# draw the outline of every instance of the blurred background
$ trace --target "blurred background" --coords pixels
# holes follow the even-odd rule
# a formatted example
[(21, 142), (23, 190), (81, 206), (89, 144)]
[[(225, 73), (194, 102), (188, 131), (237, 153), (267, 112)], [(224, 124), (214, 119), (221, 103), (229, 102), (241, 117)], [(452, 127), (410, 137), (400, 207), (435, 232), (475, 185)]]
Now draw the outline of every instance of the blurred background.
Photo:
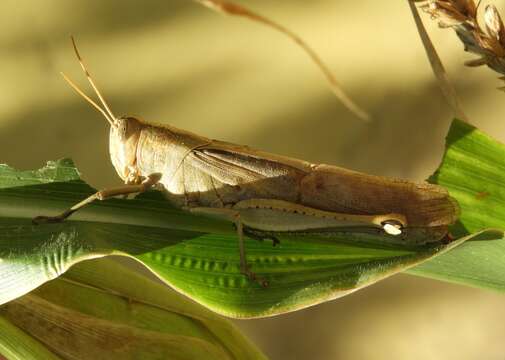
[[(108, 126), (102, 117), (68, 87), (58, 72), (63, 71), (90, 93), (72, 50), (69, 35), (74, 34), (87, 65), (116, 115), (135, 115), (151, 121), (174, 125), (200, 134), (314, 162), (334, 164), (369, 173), (420, 180), (427, 178), (439, 164), (452, 114), (439, 91), (418, 36), (406, 1), (264, 0), (238, 2), (296, 31), (322, 56), (350, 96), (373, 116), (367, 124), (346, 110), (331, 94), (322, 75), (299, 48), (278, 32), (247, 20), (221, 16), (188, 0), (154, 1), (80, 1), (49, 0), (25, 2), (3, 0), (0, 6), (0, 161), (22, 169), (40, 168), (48, 160), (71, 156), (87, 181), (97, 188), (120, 184), (108, 156)], [(400, 274), (347, 297), (298, 312), (267, 319), (234, 322), (272, 359), (504, 359), (503, 334), (505, 330), (505, 297), (499, 294)], [(465, 53), (452, 31), (438, 29), (434, 21), (423, 17), (472, 123), (499, 139), (505, 140), (504, 94), (497, 91), (498, 77), (486, 68), (468, 69), (462, 63), (473, 56)], [(503, 10), (502, 0), (493, 2)]]

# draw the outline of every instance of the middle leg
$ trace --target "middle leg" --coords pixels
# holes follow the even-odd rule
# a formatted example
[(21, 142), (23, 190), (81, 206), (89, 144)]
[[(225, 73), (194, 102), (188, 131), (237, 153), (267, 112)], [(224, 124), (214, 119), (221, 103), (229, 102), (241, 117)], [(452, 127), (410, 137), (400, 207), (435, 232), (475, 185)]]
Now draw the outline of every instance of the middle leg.
[(258, 277), (255, 273), (251, 271), (249, 266), (247, 263), (246, 252), (244, 240), (244, 232), (243, 223), (239, 211), (233, 209), (225, 208), (196, 207), (195, 207), (186, 209), (195, 214), (204, 215), (218, 218), (230, 221), (234, 223), (236, 228), (239, 242), (240, 269), (242, 274), (246, 275), (250, 280), (258, 282), (261, 286), (266, 287), (268, 286), (268, 282), (264, 279)]

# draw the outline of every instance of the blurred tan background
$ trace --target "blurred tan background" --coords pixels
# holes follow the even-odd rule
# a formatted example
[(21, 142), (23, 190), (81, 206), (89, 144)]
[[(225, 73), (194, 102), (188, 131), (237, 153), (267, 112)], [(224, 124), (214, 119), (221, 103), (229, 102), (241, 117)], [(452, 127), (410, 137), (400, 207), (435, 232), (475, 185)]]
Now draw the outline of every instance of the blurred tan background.
[[(62, 70), (89, 91), (69, 43), (69, 34), (73, 34), (91, 71), (116, 115), (128, 114), (170, 124), (205, 135), (311, 161), (334, 164), (371, 173), (422, 180), (435, 170), (441, 158), (445, 136), (452, 116), (439, 91), (421, 45), (406, 1), (262, 0), (239, 2), (295, 30), (319, 52), (353, 99), (371, 113), (374, 121), (366, 124), (354, 117), (331, 95), (322, 76), (301, 50), (277, 32), (246, 20), (221, 16), (189, 1), (77, 1), (49, 0), (24, 2), (3, 0), (0, 6), (0, 161), (22, 169), (37, 168), (52, 158), (73, 157), (86, 180), (96, 187), (120, 183), (108, 158), (108, 131), (105, 120), (66, 85), (59, 74)], [(347, 297), (292, 314), (267, 319), (235, 322), (273, 359), (505, 359), (503, 336), (505, 329), (505, 295), (401, 275)], [(471, 121), (500, 140), (505, 140), (503, 114), (505, 110), (505, 95), (495, 90), (500, 84), (491, 70), (463, 68), (462, 61), (470, 59), (450, 30), (439, 30), (434, 22), (423, 16)], [(503, 1), (493, 2), (503, 9)]]

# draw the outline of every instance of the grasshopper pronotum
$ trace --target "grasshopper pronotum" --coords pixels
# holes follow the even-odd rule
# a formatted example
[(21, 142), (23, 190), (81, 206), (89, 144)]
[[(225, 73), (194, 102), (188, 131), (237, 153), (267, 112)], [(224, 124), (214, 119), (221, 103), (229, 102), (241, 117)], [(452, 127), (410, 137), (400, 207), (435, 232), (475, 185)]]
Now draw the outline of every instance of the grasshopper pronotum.
[(125, 185), (120, 187), (101, 190), (56, 217), (40, 216), (34, 218), (34, 223), (62, 221), (76, 211), (94, 200), (103, 200), (114, 196), (143, 192), (156, 186), (173, 205), (194, 213), (223, 218), (235, 223), (238, 235), (241, 272), (252, 280), (257, 279), (247, 264), (243, 237), (245, 233), (255, 237), (269, 237), (272, 233), (293, 232), (373, 232), (381, 234), (386, 238), (413, 243), (423, 243), (439, 241), (447, 235), (449, 225), (454, 223), (458, 215), (458, 206), (444, 188), (435, 185), (369, 175), (334, 166), (317, 164), (255, 150), (248, 147), (211, 139), (169, 126), (152, 124), (133, 117), (115, 117), (93, 81), (72, 39), (77, 58), (88, 80), (103, 106), (101, 107), (86, 95), (67, 77), (63, 74), (68, 83), (103, 115), (110, 124), (110, 148), (111, 161)]

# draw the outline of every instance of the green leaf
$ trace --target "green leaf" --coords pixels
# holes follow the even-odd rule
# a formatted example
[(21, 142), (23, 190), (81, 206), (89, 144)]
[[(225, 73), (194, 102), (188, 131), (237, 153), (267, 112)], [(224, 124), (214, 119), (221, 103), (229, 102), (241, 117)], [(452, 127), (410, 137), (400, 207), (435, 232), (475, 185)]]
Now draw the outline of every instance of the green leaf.
[[(447, 188), (452, 196), (458, 200), (461, 208), (460, 221), (451, 229), (455, 236), (461, 236), (488, 228), (505, 229), (505, 146), (474, 127), (459, 120), (454, 120), (447, 137), (446, 150), (442, 164), (430, 180)], [(479, 241), (470, 241), (456, 249), (410, 270), (409, 273), (468, 285), (505, 291), (505, 241), (500, 235), (496, 237)]]
[(421, 246), (406, 246), (384, 243), (380, 235), (344, 233), (324, 237), (314, 235), (280, 236), (280, 246), (272, 247), (271, 242), (246, 239), (248, 261), (255, 272), (269, 282), (267, 289), (248, 280), (240, 273), (237, 237), (233, 226), (229, 223), (196, 216), (170, 207), (159, 192), (154, 191), (132, 200), (112, 200), (93, 203), (63, 223), (33, 226), (30, 219), (35, 216), (57, 214), (95, 191), (78, 178), (78, 172), (69, 160), (61, 160), (36, 171), (20, 172), (6, 166), (0, 169), (0, 233), (0, 303), (6, 303), (61, 275), (71, 266), (83, 260), (115, 254), (130, 257), (140, 262), (168, 285), (218, 313), (241, 318), (268, 316), (292, 311), (342, 296), (427, 260), (464, 242), (468, 238), (463, 238), (450, 244), (436, 244)]
[(81, 262), (60, 278), (49, 282), (30, 293), (0, 307), (0, 353), (11, 359), (161, 359), (251, 359), (266, 359), (263, 355), (227, 321), (160, 284), (141, 275), (124, 265), (108, 259)]

